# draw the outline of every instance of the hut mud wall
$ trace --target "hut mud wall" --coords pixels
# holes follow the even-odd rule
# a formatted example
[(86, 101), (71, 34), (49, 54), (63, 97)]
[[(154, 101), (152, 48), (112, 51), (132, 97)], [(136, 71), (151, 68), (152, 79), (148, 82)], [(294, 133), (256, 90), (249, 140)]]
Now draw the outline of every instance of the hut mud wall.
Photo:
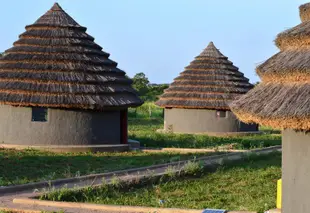
[(0, 143), (19, 145), (93, 145), (116, 144), (121, 144), (121, 126), (120, 111), (112, 111), (100, 112), (76, 110), (70, 110), (48, 109), (47, 120), (46, 122), (32, 122), (32, 108), (28, 107), (15, 107), (7, 105), (0, 105)]
[(221, 133), (230, 132), (253, 132), (257, 131), (257, 125), (253, 124), (246, 124), (239, 121), (234, 114), (230, 111), (226, 111), (226, 117), (216, 117), (216, 110), (196, 109), (183, 109), (173, 108), (171, 109), (165, 109), (165, 119), (164, 129), (167, 131), (171, 131), (177, 133), (200, 133), (217, 132)]
[(282, 153), (283, 151), (282, 160), (282, 213), (303, 213), (310, 212), (310, 170), (309, 158), (310, 154), (310, 133), (306, 134), (305, 132), (296, 132), (293, 130), (284, 130), (282, 140)]

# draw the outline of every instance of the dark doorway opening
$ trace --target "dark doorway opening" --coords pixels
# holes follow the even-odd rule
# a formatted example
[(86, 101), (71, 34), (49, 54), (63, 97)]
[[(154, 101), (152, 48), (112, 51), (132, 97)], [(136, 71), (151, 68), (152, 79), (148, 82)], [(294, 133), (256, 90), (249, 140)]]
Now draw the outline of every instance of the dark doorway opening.
[(128, 110), (126, 109), (127, 110), (122, 110), (120, 114), (121, 123), (120, 121), (121, 126), (120, 130), (122, 131), (120, 133), (121, 137), (121, 143), (123, 144), (127, 144), (128, 142), (128, 116), (127, 114)]

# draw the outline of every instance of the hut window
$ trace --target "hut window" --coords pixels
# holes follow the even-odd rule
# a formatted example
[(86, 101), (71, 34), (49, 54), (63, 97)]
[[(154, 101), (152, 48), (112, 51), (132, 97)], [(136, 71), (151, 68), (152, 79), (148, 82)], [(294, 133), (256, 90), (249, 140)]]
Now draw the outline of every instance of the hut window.
[(221, 118), (225, 118), (226, 116), (226, 111), (221, 110), (217, 110), (216, 113), (216, 117)]
[(43, 107), (33, 107), (32, 110), (32, 122), (45, 122), (47, 121), (48, 109)]

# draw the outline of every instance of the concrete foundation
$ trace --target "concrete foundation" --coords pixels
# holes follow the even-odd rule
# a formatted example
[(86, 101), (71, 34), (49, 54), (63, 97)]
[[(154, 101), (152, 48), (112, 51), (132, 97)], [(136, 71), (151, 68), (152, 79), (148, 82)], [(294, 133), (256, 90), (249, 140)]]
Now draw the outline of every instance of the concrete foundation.
[(310, 133), (306, 134), (305, 132), (296, 132), (292, 130), (283, 130), (282, 149), (282, 213), (306, 213), (310, 212)]
[(32, 121), (32, 108), (20, 107), (15, 107), (7, 105), (0, 105), (0, 144), (27, 145), (37, 145), (41, 146), (46, 145), (48, 146), (53, 145), (69, 146), (74, 145), (94, 145), (117, 144), (121, 144), (121, 124), (120, 111), (111, 111), (99, 112), (75, 110), (48, 109), (47, 120), (46, 122), (36, 122)]
[(217, 117), (217, 110), (195, 109), (183, 109), (173, 108), (171, 109), (165, 109), (165, 114), (164, 118), (165, 122), (164, 125), (164, 129), (166, 132), (185, 133), (209, 133), (220, 132), (218, 133), (227, 132), (253, 132), (258, 131), (258, 126), (255, 124), (246, 124), (238, 120), (234, 114), (230, 111), (226, 111), (226, 117)]
[(130, 148), (128, 144), (119, 144), (113, 145), (115, 144), (101, 145), (72, 145), (60, 146), (62, 145), (56, 146), (52, 145), (46, 146), (47, 145), (39, 146), (32, 146), (18, 145), (0, 144), (0, 148), (11, 149), (21, 150), (28, 149), (34, 149), (44, 151), (54, 152), (58, 153), (75, 152), (125, 152), (130, 150)]
[(140, 148), (140, 142), (135, 140), (129, 139), (128, 140), (128, 144), (131, 150), (139, 150)]

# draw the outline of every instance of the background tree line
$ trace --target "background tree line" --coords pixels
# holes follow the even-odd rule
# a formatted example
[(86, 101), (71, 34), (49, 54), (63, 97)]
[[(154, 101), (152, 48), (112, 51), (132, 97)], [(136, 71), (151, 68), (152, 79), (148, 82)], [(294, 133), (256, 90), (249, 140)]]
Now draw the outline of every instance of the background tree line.
[(145, 74), (141, 72), (142, 73), (138, 73), (132, 78), (133, 82), (133, 87), (137, 90), (140, 97), (142, 99), (145, 101), (149, 102), (153, 102), (157, 100), (160, 95), (163, 94), (164, 90), (168, 88), (169, 84), (151, 84)]

